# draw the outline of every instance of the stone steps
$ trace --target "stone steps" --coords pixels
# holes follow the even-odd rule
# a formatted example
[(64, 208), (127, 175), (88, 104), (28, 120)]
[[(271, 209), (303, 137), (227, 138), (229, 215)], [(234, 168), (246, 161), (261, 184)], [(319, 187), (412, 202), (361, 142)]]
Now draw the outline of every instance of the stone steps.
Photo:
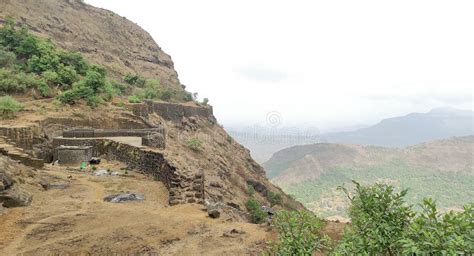
[(0, 154), (4, 155), (25, 165), (35, 168), (41, 168), (45, 165), (44, 164), (43, 160), (35, 158), (30, 156), (22, 149), (18, 147), (6, 137), (4, 136), (0, 136)]

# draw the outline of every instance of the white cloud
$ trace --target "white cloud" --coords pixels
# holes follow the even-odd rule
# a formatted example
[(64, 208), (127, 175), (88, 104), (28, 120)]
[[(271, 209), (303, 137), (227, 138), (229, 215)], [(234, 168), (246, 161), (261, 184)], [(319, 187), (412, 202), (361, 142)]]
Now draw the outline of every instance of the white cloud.
[(226, 126), (234, 124), (264, 122), (268, 112), (279, 111), (288, 125), (299, 124), (317, 125), (323, 129), (340, 126), (375, 122), (382, 118), (412, 112), (423, 112), (435, 107), (448, 106), (473, 109), (474, 69), (474, 5), (473, 1), (405, 0), (396, 1), (364, 0), (307, 1), (249, 0), (230, 1), (202, 0), (152, 1), (136, 0), (132, 2), (125, 0), (86, 0), (91, 4), (112, 10), (136, 22), (149, 32), (163, 49), (172, 56), (182, 82), (190, 91), (198, 91), (200, 96), (209, 98), (219, 120)]

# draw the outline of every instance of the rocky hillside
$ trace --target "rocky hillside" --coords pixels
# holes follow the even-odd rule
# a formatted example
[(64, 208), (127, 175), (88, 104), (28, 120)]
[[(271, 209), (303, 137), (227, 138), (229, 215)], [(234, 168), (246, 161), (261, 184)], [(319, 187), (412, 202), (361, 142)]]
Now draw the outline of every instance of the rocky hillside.
[(107, 68), (109, 74), (117, 78), (121, 78), (129, 73), (137, 73), (149, 78), (158, 78), (162, 84), (180, 89), (181, 85), (170, 56), (161, 49), (149, 34), (133, 22), (110, 11), (93, 7), (79, 0), (23, 0), (19, 1), (7, 0), (0, 0), (0, 23), (9, 17), (13, 18), (19, 25), (27, 27), (39, 36), (52, 39), (55, 44), (67, 50), (76, 50), (84, 54), (89, 61), (102, 65)]
[[(116, 253), (147, 254), (190, 254), (188, 244), (194, 244), (192, 249), (202, 254), (251, 254), (262, 249), (268, 232), (263, 228), (249, 223), (250, 217), (245, 205), (251, 195), (265, 206), (273, 205), (270, 195), (279, 195), (274, 209), (305, 209), (302, 205), (267, 180), (264, 169), (252, 159), (248, 150), (233, 140), (216, 121), (212, 107), (192, 100), (181, 101), (147, 97), (131, 100), (128, 93), (106, 95), (105, 88), (115, 79), (120, 81), (124, 75), (131, 73), (158, 80), (165, 86), (185, 93), (184, 88), (179, 82), (170, 57), (166, 55), (146, 32), (131, 22), (111, 12), (90, 6), (81, 1), (39, 0), (15, 1), (1, 0), (0, 18), (9, 30), (4, 34), (20, 35), (27, 42), (35, 39), (22, 32), (15, 32), (8, 17), (13, 17), (16, 27), (25, 26), (36, 35), (51, 41), (56, 47), (66, 50), (78, 50), (90, 62), (106, 67), (107, 78), (100, 67), (89, 65), (86, 74), (78, 73), (76, 82), (57, 84), (48, 80), (58, 69), (32, 71), (31, 60), (47, 61), (63, 52), (49, 49), (42, 57), (16, 55), (16, 64), (0, 69), (5, 77), (12, 78), (0, 89), (0, 93), (12, 96), (0, 98), (18, 102), (22, 106), (0, 123), (0, 152), (3, 164), (8, 165), (8, 174), (0, 173), (3, 185), (0, 200), (7, 208), (0, 216), (0, 224), (11, 227), (0, 237), (9, 237), (0, 244), (0, 254), (22, 253), (48, 255), (63, 252), (93, 254)], [(144, 201), (115, 206), (103, 200), (115, 193), (131, 193), (143, 195)], [(26, 196), (22, 208), (11, 209), (8, 203), (15, 200), (17, 190)], [(130, 90), (138, 88), (152, 95), (159, 86), (146, 81), (146, 89), (130, 82)], [(93, 155), (102, 158), (102, 163), (80, 168), (81, 162)], [(28, 92), (45, 88), (53, 91), (52, 95), (39, 95)], [(40, 86), (23, 86), (24, 79), (43, 82)], [(2, 51), (12, 57), (17, 49), (8, 44)], [(58, 100), (58, 97), (75, 96), (71, 102)], [(35, 46), (52, 48), (51, 44), (41, 41)], [(11, 170), (27, 168), (28, 173), (17, 174)], [(219, 243), (210, 247), (207, 238)], [(79, 163), (65, 164), (79, 158)], [(228, 239), (240, 237), (238, 243)], [(59, 68), (65, 69), (65, 63), (59, 63)], [(21, 89), (9, 93), (8, 88)], [(107, 228), (102, 228), (100, 224), (106, 223)], [(165, 228), (158, 227), (172, 223)], [(18, 69), (23, 73), (17, 76)]]
[(410, 188), (414, 203), (420, 196), (431, 196), (438, 200), (443, 207), (458, 207), (467, 202), (473, 196), (471, 187), (474, 180), (474, 136), (468, 136), (434, 141), (403, 148), (388, 148), (371, 146), (331, 144), (325, 143), (292, 147), (276, 153), (265, 165), (266, 170), (272, 178), (272, 182), (284, 188), (285, 191), (294, 195), (312, 209), (331, 215), (343, 212), (344, 201), (336, 188), (343, 184), (350, 184), (352, 179), (362, 182), (370, 183), (375, 182), (386, 182), (395, 184), (400, 188)]

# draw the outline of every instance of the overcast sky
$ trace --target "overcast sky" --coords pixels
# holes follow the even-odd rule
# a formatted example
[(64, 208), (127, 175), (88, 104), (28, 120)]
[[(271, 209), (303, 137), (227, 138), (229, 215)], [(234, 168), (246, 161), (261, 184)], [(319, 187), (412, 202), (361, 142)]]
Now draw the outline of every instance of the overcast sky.
[(268, 113), (276, 113), (284, 126), (306, 125), (316, 126), (322, 130), (362, 124), (371, 124), (383, 118), (401, 115), (411, 112), (426, 112), (432, 108), (447, 106), (473, 110), (474, 66), (474, 1), (399, 0), (395, 1), (357, 1), (239, 0), (162, 1), (158, 0), (85, 0), (91, 4), (111, 10), (137, 23), (151, 34), (164, 51), (172, 56), (181, 81), (190, 91), (199, 93), (200, 97), (208, 97), (218, 119), (226, 127), (267, 123)]

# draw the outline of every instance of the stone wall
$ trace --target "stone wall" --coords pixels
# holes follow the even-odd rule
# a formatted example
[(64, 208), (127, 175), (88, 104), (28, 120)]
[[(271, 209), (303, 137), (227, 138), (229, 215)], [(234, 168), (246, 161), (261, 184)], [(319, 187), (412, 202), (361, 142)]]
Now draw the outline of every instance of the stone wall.
[(213, 115), (213, 110), (211, 106), (194, 106), (186, 105), (175, 103), (161, 102), (149, 101), (145, 101), (148, 106), (149, 113), (153, 112), (157, 114), (167, 120), (175, 122), (180, 122), (183, 117), (192, 117), (192, 116), (205, 118), (213, 121), (217, 121)]
[(14, 126), (0, 125), (0, 136), (6, 137), (15, 143), (16, 146), (27, 149), (31, 149), (35, 142), (35, 137), (37, 137), (39, 133), (39, 127), (35, 126)]
[(74, 146), (92, 146), (92, 155), (104, 157), (109, 160), (113, 160), (125, 163), (131, 168), (137, 169), (145, 173), (150, 175), (163, 182), (168, 189), (169, 193), (169, 204), (173, 205), (185, 203), (198, 203), (202, 204), (204, 201), (204, 175), (201, 173), (195, 173), (177, 169), (173, 164), (169, 162), (161, 152), (147, 147), (138, 147), (104, 138), (67, 138), (59, 137), (53, 139), (53, 146), (56, 147), (61, 145)]
[(151, 134), (157, 133), (165, 135), (165, 130), (162, 126), (157, 128), (141, 129), (75, 129), (63, 131), (63, 137), (68, 138), (73, 138), (71, 137), (80, 138), (84, 138), (105, 137), (125, 137), (129, 136), (136, 137), (145, 137)]
[(92, 157), (93, 150), (93, 146), (60, 146), (55, 149), (54, 157), (54, 161), (58, 160), (60, 165), (66, 165), (79, 164), (83, 162), (89, 162)]

